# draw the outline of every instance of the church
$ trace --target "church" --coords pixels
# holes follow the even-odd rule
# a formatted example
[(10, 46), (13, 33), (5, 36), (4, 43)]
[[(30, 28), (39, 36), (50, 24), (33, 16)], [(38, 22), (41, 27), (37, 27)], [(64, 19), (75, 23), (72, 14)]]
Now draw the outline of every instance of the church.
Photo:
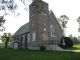
[(58, 45), (60, 41), (63, 36), (63, 30), (56, 18), (53, 12), (51, 11), (49, 11), (48, 5), (49, 4), (41, 0), (33, 0), (33, 1), (29, 6), (29, 22), (20, 27), (14, 34), (12, 38), (13, 42), (13, 48), (24, 48), (35, 49), (39, 49), (40, 45), (41, 47), (42, 45), (48, 47), (46, 46), (52, 45), (56, 45), (54, 44)]

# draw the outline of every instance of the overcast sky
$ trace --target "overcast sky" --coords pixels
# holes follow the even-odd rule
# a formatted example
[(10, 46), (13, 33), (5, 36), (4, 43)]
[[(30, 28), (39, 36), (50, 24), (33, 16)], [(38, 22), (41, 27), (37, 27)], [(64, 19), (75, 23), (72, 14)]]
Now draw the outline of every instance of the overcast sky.
[[(48, 3), (49, 3), (49, 10), (52, 10), (54, 13), (56, 17), (60, 17), (62, 15), (67, 15), (69, 17), (69, 21), (67, 27), (69, 28), (65, 31), (68, 32), (66, 34), (68, 35), (73, 34), (75, 36), (80, 35), (77, 31), (79, 26), (78, 27), (78, 22), (77, 24), (76, 20), (80, 15), (80, 6), (79, 8), (80, 4), (80, 0), (43, 0)], [(11, 32), (13, 35), (16, 31), (17, 30), (21, 27), (19, 26), (21, 26), (26, 23), (29, 22), (29, 15), (27, 14), (29, 14), (27, 10), (27, 13), (24, 9), (24, 6), (21, 4), (22, 3), (17, 0), (16, 3), (18, 3), (19, 9), (15, 11), (17, 12), (19, 12), (22, 13), (18, 16), (9, 15), (5, 16), (6, 22), (4, 26), (6, 27), (6, 31), (3, 32)], [(0, 35), (2, 33), (1, 31)]]

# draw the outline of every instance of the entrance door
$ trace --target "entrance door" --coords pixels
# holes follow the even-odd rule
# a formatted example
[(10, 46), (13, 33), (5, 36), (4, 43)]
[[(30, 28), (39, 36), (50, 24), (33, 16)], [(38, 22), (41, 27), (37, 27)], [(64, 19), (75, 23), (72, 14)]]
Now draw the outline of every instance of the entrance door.
[(43, 43), (42, 41), (43, 45), (47, 45), (48, 43), (48, 37), (46, 33), (43, 33)]

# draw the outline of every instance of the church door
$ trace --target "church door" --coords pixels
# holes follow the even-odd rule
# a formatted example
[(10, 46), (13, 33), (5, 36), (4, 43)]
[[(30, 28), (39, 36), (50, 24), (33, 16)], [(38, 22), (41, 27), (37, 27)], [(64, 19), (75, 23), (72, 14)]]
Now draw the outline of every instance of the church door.
[(43, 45), (47, 45), (48, 43), (48, 37), (46, 33), (43, 33), (43, 43), (42, 41)]

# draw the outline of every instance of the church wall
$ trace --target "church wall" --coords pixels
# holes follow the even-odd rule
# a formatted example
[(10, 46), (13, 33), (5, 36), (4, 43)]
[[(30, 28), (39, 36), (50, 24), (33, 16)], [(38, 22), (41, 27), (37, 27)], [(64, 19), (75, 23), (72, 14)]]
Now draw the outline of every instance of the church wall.
[[(18, 35), (13, 37), (14, 42), (13, 41), (13, 45), (15, 43), (18, 43), (18, 48), (27, 48), (28, 43), (27, 40), (28, 42), (28, 37), (26, 36), (30, 33), (23, 33), (25, 34)], [(15, 41), (15, 39), (16, 39), (16, 40)], [(15, 46), (13, 46), (13, 47), (14, 47)]]
[[(44, 13), (40, 14), (36, 14), (30, 18), (32, 19), (30, 21), (32, 22), (30, 22), (31, 24), (30, 31), (31, 29), (30, 33), (33, 34), (31, 33), (35, 31), (36, 33), (36, 46), (41, 45), (42, 44), (43, 36), (44, 32), (47, 36), (48, 35), (47, 24), (46, 25), (47, 14), (42, 14)], [(46, 31), (44, 31), (44, 28), (46, 28)], [(31, 38), (32, 40), (32, 36), (31, 34)], [(34, 43), (33, 41), (33, 43), (32, 46)]]
[[(62, 29), (59, 24), (57, 20), (56, 19), (56, 18), (53, 13), (50, 13), (48, 16), (48, 28), (49, 32), (48, 33), (49, 35), (48, 36), (50, 41), (53, 41), (53, 44), (59, 44), (60, 40), (63, 35), (62, 31), (63, 33)], [(52, 24), (55, 29), (54, 35), (56, 36), (51, 37), (50, 28), (50, 24), (51, 26)]]

